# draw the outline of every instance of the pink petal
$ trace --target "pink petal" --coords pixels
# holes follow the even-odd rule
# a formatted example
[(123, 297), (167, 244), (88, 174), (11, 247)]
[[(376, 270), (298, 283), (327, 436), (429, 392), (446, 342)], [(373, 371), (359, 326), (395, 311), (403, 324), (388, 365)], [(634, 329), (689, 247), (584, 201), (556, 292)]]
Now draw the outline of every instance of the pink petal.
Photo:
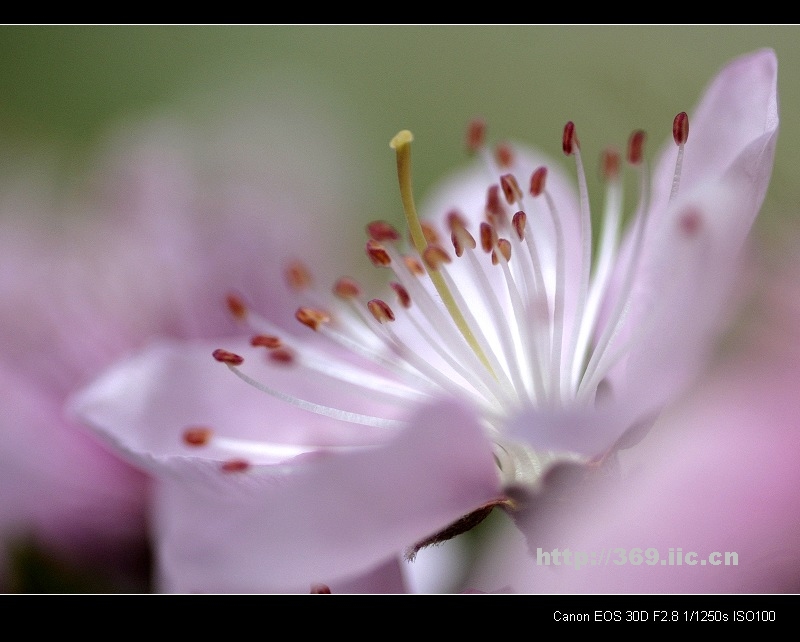
[[(685, 410), (666, 419), (655, 439), (635, 456), (636, 467), (629, 477), (606, 489), (585, 489), (588, 495), (569, 506), (569, 511), (537, 516), (551, 523), (542, 529), (530, 523), (527, 530), (531, 549), (569, 548), (573, 551), (595, 552), (606, 551), (619, 560), (617, 548), (629, 555), (636, 549), (654, 549), (659, 555), (658, 564), (608, 564), (576, 568), (534, 565), (517, 577), (517, 590), (541, 592), (780, 592), (797, 590), (797, 571), (800, 566), (800, 457), (796, 431), (800, 414), (793, 378), (783, 378), (785, 372), (743, 369), (736, 376), (722, 378)], [(697, 553), (698, 565), (677, 564), (677, 550)], [(723, 565), (701, 564), (714, 552), (722, 553)], [(737, 565), (724, 565), (724, 553), (736, 553)], [(671, 548), (674, 562), (668, 561)]]
[[(388, 430), (351, 425), (307, 413), (251, 389), (211, 358), (209, 347), (164, 344), (112, 370), (76, 399), (73, 410), (129, 455), (162, 477), (157, 525), (159, 558), (169, 590), (194, 591), (232, 590), (257, 591), (303, 586), (368, 570), (501, 494), (490, 447), (473, 413), (452, 402), (421, 408), (405, 428)], [(258, 439), (276, 446), (275, 456), (256, 456), (248, 474), (221, 474), (222, 454), (182, 444), (182, 428), (197, 423), (211, 426), (222, 435)], [(340, 449), (318, 449), (324, 442)], [(289, 454), (281, 453), (280, 445), (291, 446)]]
[(181, 481), (164, 483), (157, 517), (158, 555), (163, 576), (171, 590), (213, 591), (226, 590), (266, 591), (312, 583), (361, 572), (402, 552), (408, 545), (440, 529), (487, 500), (499, 496), (499, 486), (488, 445), (472, 416), (457, 406), (444, 404), (424, 410), (394, 441), (373, 450), (340, 454), (323, 454), (293, 466), (291, 474), (254, 478), (238, 492), (202, 492), (202, 487)]

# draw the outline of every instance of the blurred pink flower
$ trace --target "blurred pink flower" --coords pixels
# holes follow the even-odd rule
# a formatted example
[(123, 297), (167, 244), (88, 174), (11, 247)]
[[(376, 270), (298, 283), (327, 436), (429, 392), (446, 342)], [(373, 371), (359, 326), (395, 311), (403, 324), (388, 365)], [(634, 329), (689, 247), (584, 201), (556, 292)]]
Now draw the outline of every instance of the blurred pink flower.
[[(142, 586), (113, 573), (139, 569), (145, 562), (148, 478), (64, 414), (65, 399), (115, 361), (144, 348), (151, 336), (188, 338), (233, 336), (240, 330), (220, 304), (230, 287), (240, 288), (276, 314), (293, 312), (286, 288), (266, 282), (254, 265), (277, 270), (294, 250), (286, 242), (290, 233), (307, 236), (314, 219), (303, 215), (323, 205), (336, 209), (343, 200), (335, 185), (353, 184), (343, 174), (327, 170), (333, 152), (319, 142), (317, 127), (302, 126), (309, 139), (296, 135), (288, 146), (286, 121), (270, 140), (260, 140), (250, 122), (245, 146), (236, 134), (234, 120), (221, 126), (225, 142), (182, 135), (178, 122), (167, 122), (137, 129), (111, 142), (109, 155), (77, 193), (58, 200), (39, 184), (6, 181), (0, 202), (0, 325), (3, 335), (0, 376), (6, 394), (0, 419), (0, 589), (14, 590), (14, 578), (8, 575), (7, 548), (31, 539), (51, 555), (135, 590)], [(296, 193), (301, 187), (276, 166), (327, 172), (316, 191), (288, 202), (279, 197), (284, 187)], [(279, 216), (292, 216), (292, 229), (276, 226)], [(303, 243), (309, 252), (321, 251), (310, 238)], [(226, 145), (236, 145), (236, 159)]]
[[(722, 323), (740, 249), (763, 200), (771, 172), (778, 122), (775, 53), (765, 49), (732, 62), (715, 78), (691, 118), (680, 113), (650, 182), (640, 131), (631, 136), (627, 156), (640, 181), (641, 200), (622, 243), (616, 242), (623, 215), (619, 154), (608, 152), (602, 165), (608, 184), (604, 232), (593, 260), (590, 215), (579, 142), (572, 122), (564, 128), (563, 148), (577, 162), (579, 190), (543, 158), (518, 146), (500, 145), (492, 155), (483, 146), (483, 128), (475, 122), (468, 141), (483, 163), (449, 181), (427, 207), (428, 223), (418, 219), (411, 188), (410, 132), (402, 131), (392, 141), (413, 249), (403, 254), (402, 235), (384, 221), (368, 225), (367, 253), (373, 264), (393, 270), (397, 305), (364, 297), (360, 283), (344, 277), (333, 286), (338, 301), (327, 301), (308, 287), (306, 269), (296, 264), (289, 278), (309, 301), (297, 310), (297, 319), (318, 333), (306, 339), (293, 338), (268, 312), (264, 319), (238, 297), (229, 299), (231, 311), (250, 328), (250, 339), (219, 344), (162, 342), (114, 367), (80, 394), (72, 407), (88, 424), (166, 482), (157, 529), (164, 589), (183, 591), (254, 591), (304, 588), (385, 565), (416, 544), (446, 539), (475, 525), (495, 506), (512, 504), (516, 489), (537, 490), (544, 470), (558, 462), (596, 463), (632, 441), (690, 383), (707, 356)], [(209, 362), (211, 353), (249, 386)], [(451, 238), (456, 259), (444, 248), (443, 231)]]

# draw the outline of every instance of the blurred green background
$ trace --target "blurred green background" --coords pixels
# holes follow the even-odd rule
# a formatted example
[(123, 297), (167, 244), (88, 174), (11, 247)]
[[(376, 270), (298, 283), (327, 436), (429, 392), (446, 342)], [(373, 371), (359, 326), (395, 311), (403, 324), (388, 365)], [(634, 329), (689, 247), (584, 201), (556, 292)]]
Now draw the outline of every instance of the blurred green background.
[(415, 133), (415, 183), (419, 195), (464, 159), (463, 132), (469, 118), (480, 114), (488, 120), (490, 139), (522, 139), (559, 158), (561, 129), (568, 119), (576, 122), (592, 184), (596, 181), (593, 169), (601, 149), (609, 143), (623, 145), (631, 129), (644, 128), (650, 134), (651, 155), (669, 133), (674, 114), (692, 108), (712, 75), (731, 58), (767, 45), (776, 49), (780, 63), (781, 130), (774, 176), (758, 232), (770, 232), (773, 223), (793, 218), (800, 188), (791, 168), (800, 166), (800, 124), (795, 116), (800, 108), (800, 26), (250, 26), (0, 26), (0, 138), (3, 166), (32, 153), (45, 153), (64, 173), (78, 173), (96, 145), (120, 122), (168, 110), (190, 119), (199, 111), (220, 109), (245, 91), (253, 97), (300, 89), (313, 99), (298, 102), (297, 110), (326, 110), (352, 127), (354, 148), (360, 157), (348, 160), (368, 175), (374, 190), (369, 199), (380, 210), (363, 216), (397, 218), (400, 212), (388, 139), (402, 127)]
[[(270, 104), (280, 95), (299, 113), (328, 114), (352, 140), (341, 160), (363, 174), (371, 193), (354, 195), (354, 201), (369, 211), (353, 210), (354, 221), (383, 218), (400, 221), (401, 212), (389, 139), (403, 127), (414, 131), (414, 180), (418, 197), (465, 160), (463, 136), (467, 120), (479, 114), (488, 121), (490, 140), (515, 139), (534, 145), (561, 160), (561, 133), (566, 120), (575, 121), (585, 156), (590, 187), (597, 187), (596, 159), (607, 144), (624, 145), (631, 130), (642, 127), (650, 136), (649, 156), (670, 134), (674, 114), (694, 107), (708, 81), (729, 59), (765, 46), (777, 50), (782, 122), (772, 183), (755, 231), (769, 248), (795, 236), (800, 186), (792, 168), (800, 167), (800, 26), (15, 26), (0, 26), (0, 172), (16, 172), (32, 159), (42, 159), (65, 182), (84, 175), (108, 137), (121, 128), (168, 113), (201, 127), (204, 118), (245, 100)], [(83, 576), (54, 569), (33, 550), (17, 558), (26, 569), (19, 591), (116, 590), (85, 583)], [(592, 201), (603, 197), (595, 188)]]

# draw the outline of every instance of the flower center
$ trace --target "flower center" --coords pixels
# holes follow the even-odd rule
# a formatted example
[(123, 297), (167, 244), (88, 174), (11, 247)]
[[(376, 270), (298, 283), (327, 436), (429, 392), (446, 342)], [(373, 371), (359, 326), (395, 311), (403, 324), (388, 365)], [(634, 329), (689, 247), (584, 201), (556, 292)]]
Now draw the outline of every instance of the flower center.
[[(228, 296), (229, 311), (252, 328), (252, 346), (268, 350), (269, 360), (277, 366), (303, 365), (322, 385), (341, 384), (369, 399), (380, 397), (390, 409), (384, 414), (367, 414), (292, 395), (244, 373), (242, 356), (221, 349), (213, 355), (249, 384), (300, 408), (343, 421), (385, 429), (401, 426), (408, 406), (444, 393), (467, 399), (479, 408), (488, 433), (503, 453), (497, 463), (517, 482), (558, 454), (536, 454), (505, 439), (502, 428), (509, 415), (531, 406), (552, 409), (600, 404), (608, 392), (604, 377), (624, 357), (638, 333), (635, 328), (623, 342), (617, 340), (625, 321), (650, 213), (649, 175), (643, 152), (645, 133), (636, 130), (629, 139), (626, 159), (639, 176), (639, 202), (631, 220), (625, 252), (619, 249), (623, 214), (621, 155), (611, 148), (603, 153), (601, 167), (606, 186), (602, 233), (594, 246), (591, 214), (580, 145), (572, 121), (563, 128), (563, 153), (575, 159), (578, 181), (578, 204), (557, 202), (560, 191), (550, 192), (546, 166), (533, 167), (507, 144), (498, 145), (492, 154), (484, 145), (485, 127), (478, 120), (471, 122), (466, 140), (470, 152), (482, 155), (490, 175), (480, 213), (449, 210), (440, 229), (418, 217), (411, 181), (411, 132), (401, 131), (389, 143), (396, 153), (398, 181), (410, 242), (391, 224), (380, 220), (367, 225), (366, 253), (374, 266), (392, 271), (394, 301), (365, 297), (358, 281), (344, 276), (333, 285), (334, 300), (327, 301), (313, 290), (311, 274), (300, 262), (288, 267), (286, 274), (290, 287), (312, 300), (297, 310), (296, 319), (333, 342), (337, 356), (306, 344), (286, 346), (281, 330), (249, 309), (237, 295)], [(677, 196), (684, 145), (688, 136), (688, 118), (684, 112), (675, 117), (672, 134), (679, 150), (670, 200)], [(686, 219), (685, 233), (696, 234), (702, 223), (697, 214)], [(527, 194), (521, 188), (517, 176), (527, 179)]]

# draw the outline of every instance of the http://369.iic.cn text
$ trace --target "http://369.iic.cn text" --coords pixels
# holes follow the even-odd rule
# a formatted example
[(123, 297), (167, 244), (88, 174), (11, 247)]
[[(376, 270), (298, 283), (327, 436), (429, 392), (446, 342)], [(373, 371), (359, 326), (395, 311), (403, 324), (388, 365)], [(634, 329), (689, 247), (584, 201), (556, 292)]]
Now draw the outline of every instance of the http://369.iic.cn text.
[(738, 566), (738, 552), (720, 552), (716, 551), (704, 554), (693, 551), (685, 551), (680, 547), (671, 547), (666, 551), (662, 551), (657, 548), (648, 548), (612, 548), (595, 551), (572, 551), (568, 548), (547, 550), (536, 548), (536, 565), (541, 566), (567, 566), (579, 571), (583, 567), (638, 565), (657, 566)]

